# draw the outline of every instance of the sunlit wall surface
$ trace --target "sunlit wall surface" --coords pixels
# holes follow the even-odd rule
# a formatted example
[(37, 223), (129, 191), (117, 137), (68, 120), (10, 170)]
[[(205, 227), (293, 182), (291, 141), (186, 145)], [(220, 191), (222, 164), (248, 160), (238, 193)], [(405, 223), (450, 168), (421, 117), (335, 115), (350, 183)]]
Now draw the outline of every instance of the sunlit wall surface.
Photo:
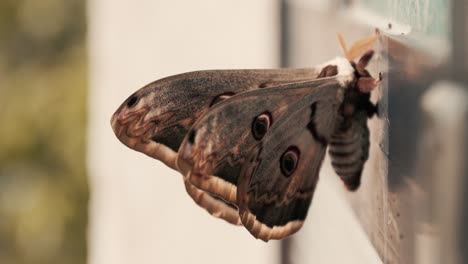
[(85, 28), (84, 1), (78, 0), (1, 0), (0, 5), (0, 220), (0, 263), (5, 264), (28, 263), (84, 263), (86, 256), (86, 241), (87, 206), (88, 194), (84, 161), (85, 124), (86, 118), (85, 100), (87, 89), (85, 51), (84, 44)]
[(228, 224), (224, 221), (211, 216), (193, 202), (186, 192), (181, 175), (160, 162), (126, 147), (116, 137), (110, 126), (110, 117), (121, 103), (137, 89), (150, 82), (171, 75), (194, 70), (232, 68), (271, 68), (277, 66), (278, 51), (277, 18), (277, 2), (269, 0), (254, 1), (248, 0), (225, 1), (213, 0), (194, 1), (152, 0), (139, 1), (137, 5), (130, 1), (94, 0), (88, 2), (89, 33), (88, 37), (90, 76), (88, 161), (92, 194), (90, 202), (89, 264), (165, 263), (274, 263), (279, 254), (277, 241), (265, 243), (252, 237), (244, 228)]

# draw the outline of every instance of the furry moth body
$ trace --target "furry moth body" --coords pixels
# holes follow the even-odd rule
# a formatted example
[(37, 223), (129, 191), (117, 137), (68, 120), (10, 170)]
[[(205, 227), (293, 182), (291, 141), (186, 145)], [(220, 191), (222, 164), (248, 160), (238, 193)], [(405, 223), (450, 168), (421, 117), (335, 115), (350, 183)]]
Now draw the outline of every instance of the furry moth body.
[(371, 49), (363, 55), (356, 64), (349, 58), (338, 58), (310, 69), (244, 70), (221, 70), (192, 72), (169, 77), (153, 82), (134, 93), (120, 106), (112, 117), (111, 124), (116, 135), (122, 143), (131, 148), (161, 161), (182, 174), (186, 190), (195, 202), (213, 215), (236, 225), (243, 225), (255, 237), (263, 240), (280, 239), (299, 230), (305, 219), (312, 199), (321, 165), (328, 147), (333, 167), (350, 191), (359, 187), (362, 170), (368, 157), (369, 139), (367, 119), (375, 113), (375, 107), (370, 101), (370, 93), (378, 84), (365, 69), (373, 54)]

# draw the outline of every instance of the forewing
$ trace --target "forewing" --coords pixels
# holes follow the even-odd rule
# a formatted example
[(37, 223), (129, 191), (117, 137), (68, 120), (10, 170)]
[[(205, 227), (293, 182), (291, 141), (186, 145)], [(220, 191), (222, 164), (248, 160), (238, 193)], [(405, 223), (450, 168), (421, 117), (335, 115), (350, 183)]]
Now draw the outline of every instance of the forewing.
[(144, 153), (163, 162), (170, 167), (175, 169), (175, 157), (181, 143), (188, 130), (199, 117), (211, 107), (221, 101), (237, 94), (258, 89), (265, 89), (269, 87), (287, 83), (315, 79), (319, 74), (318, 69), (278, 69), (276, 70), (217, 70), (192, 72), (168, 77), (151, 83), (139, 90), (127, 99), (118, 109), (113, 116), (111, 121), (114, 131), (121, 142), (133, 149)]
[[(339, 86), (333, 84), (323, 86), (298, 101), (272, 126), (270, 132), (251, 150), (248, 160), (244, 163), (238, 180), (237, 201), (242, 222), (252, 235), (263, 240), (280, 239), (297, 231), (302, 225), (306, 217), (318, 179), (318, 175), (325, 153), (328, 139), (340, 121), (338, 110), (341, 103)], [(322, 97), (316, 94), (325, 91)]]

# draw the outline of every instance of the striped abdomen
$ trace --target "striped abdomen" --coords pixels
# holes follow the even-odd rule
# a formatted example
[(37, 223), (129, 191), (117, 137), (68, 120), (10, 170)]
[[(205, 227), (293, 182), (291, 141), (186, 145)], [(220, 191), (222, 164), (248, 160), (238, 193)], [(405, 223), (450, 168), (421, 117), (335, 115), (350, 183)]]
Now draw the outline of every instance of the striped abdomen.
[(333, 168), (343, 181), (349, 190), (355, 190), (360, 186), (361, 173), (365, 163), (368, 158), (369, 148), (369, 130), (367, 126), (367, 117), (363, 115), (362, 117), (358, 116), (354, 117), (346, 128), (341, 128), (332, 135), (329, 141), (329, 152)]

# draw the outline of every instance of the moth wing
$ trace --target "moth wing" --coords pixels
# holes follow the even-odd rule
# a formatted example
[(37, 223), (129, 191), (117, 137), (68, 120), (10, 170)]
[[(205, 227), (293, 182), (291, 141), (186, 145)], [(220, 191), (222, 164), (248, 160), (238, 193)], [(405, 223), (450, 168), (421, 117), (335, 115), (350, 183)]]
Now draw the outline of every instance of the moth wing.
[(239, 216), (237, 207), (233, 206), (232, 204), (228, 203), (223, 200), (204, 191), (199, 189), (191, 184), (185, 177), (184, 179), (184, 183), (186, 190), (190, 197), (194, 200), (196, 204), (205, 209), (207, 212), (216, 217), (221, 218), (230, 223), (236, 225), (241, 225), (241, 221)]
[(324, 158), (328, 139), (331, 135), (340, 121), (339, 108), (342, 102), (336, 95), (341, 87), (335, 84), (321, 86), (327, 93), (323, 96), (317, 96), (321, 89), (317, 89), (298, 101), (272, 126), (270, 131), (251, 151), (248, 159), (243, 165), (239, 180), (237, 191), (237, 202), (239, 210), (239, 214), (243, 224), (253, 236), (262, 240), (279, 239), (294, 233), (301, 228), (306, 217), (316, 186), (321, 165)]
[(262, 89), (281, 84), (314, 79), (319, 75), (318, 69), (285, 69), (263, 70), (212, 70), (191, 72), (168, 77), (153, 82), (140, 89), (127, 99), (118, 109), (113, 116), (111, 121), (114, 132), (122, 143), (135, 150), (161, 161), (175, 170), (175, 158), (180, 145), (187, 132), (197, 119), (211, 107), (217, 103), (231, 96), (258, 89)]
[(340, 96), (338, 83), (333, 77), (319, 79), (312, 81), (284, 85), (263, 90), (259, 90), (241, 94), (233, 97), (215, 106), (195, 123), (184, 140), (180, 148), (177, 163), (179, 170), (186, 176), (190, 183), (200, 189), (208, 192), (234, 205), (237, 203), (237, 187), (239, 174), (252, 146), (256, 145), (282, 115), (300, 99), (305, 96), (312, 102), (329, 97), (335, 98)]

